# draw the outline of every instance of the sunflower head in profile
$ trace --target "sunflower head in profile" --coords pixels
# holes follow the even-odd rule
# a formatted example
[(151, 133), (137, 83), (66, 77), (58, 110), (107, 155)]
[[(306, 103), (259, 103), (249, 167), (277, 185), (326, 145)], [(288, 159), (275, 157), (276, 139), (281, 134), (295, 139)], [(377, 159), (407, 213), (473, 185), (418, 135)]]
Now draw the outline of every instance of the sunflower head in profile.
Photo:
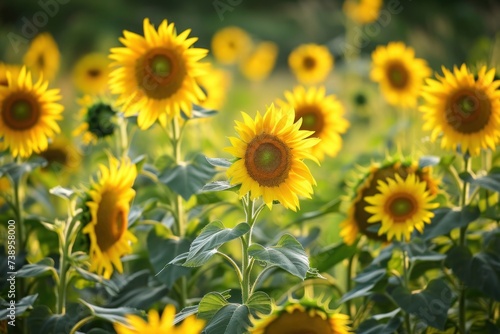
[(38, 155), (44, 158), (47, 162), (47, 166), (42, 169), (46, 170), (50, 170), (55, 172), (59, 172), (63, 170), (72, 170), (77, 169), (80, 163), (81, 156), (74, 144), (68, 139), (63, 137), (62, 137), (56, 137), (48, 146), (46, 149), (38, 153)]
[(47, 148), (49, 139), (55, 136), (55, 134), (60, 132), (60, 128), (57, 122), (62, 119), (63, 106), (56, 102), (61, 99), (58, 89), (47, 89), (49, 83), (40, 78), (33, 84), (31, 73), (23, 67), (18, 76), (14, 78), (8, 71), (8, 85), (5, 89), (0, 89), (0, 138), (3, 138), (3, 145), (9, 148), (13, 156), (29, 157), (33, 152), (37, 153)]
[(343, 11), (350, 19), (359, 24), (367, 24), (373, 22), (378, 19), (379, 15), (383, 2), (382, 0), (345, 0), (343, 7)]
[(109, 82), (110, 89), (113, 94), (118, 94), (117, 104), (123, 107), (125, 116), (138, 114), (138, 124), (141, 129), (146, 129), (150, 127), (158, 120), (163, 126), (167, 125), (167, 120), (180, 115), (181, 111), (190, 118), (192, 111), (192, 104), (204, 98), (204, 93), (197, 83), (196, 78), (206, 73), (206, 67), (198, 61), (206, 56), (208, 50), (190, 47), (196, 42), (198, 38), (188, 38), (190, 30), (177, 34), (173, 23), (169, 23), (165, 19), (159, 26), (157, 31), (147, 18), (143, 22), (144, 37), (140, 35), (124, 30), (124, 37), (119, 39), (125, 47), (111, 48), (110, 58), (114, 60)]
[(347, 218), (340, 224), (341, 230), (340, 234), (346, 244), (351, 245), (355, 243), (360, 234), (366, 236), (368, 239), (378, 241), (387, 241), (387, 236), (384, 234), (380, 234), (375, 230), (369, 220), (372, 215), (366, 211), (366, 207), (370, 205), (366, 200), (366, 198), (380, 193), (378, 187), (379, 181), (395, 180), (396, 176), (406, 179), (409, 174), (415, 174), (418, 181), (424, 182), (426, 186), (425, 190), (432, 195), (437, 195), (439, 191), (439, 180), (433, 176), (432, 170), (430, 166), (420, 168), (417, 163), (407, 159), (391, 158), (382, 163), (375, 163), (367, 168), (360, 168), (361, 172), (350, 184), (350, 189), (349, 193), (344, 199), (344, 203), (348, 206), (347, 211)]
[(82, 135), (83, 142), (87, 145), (91, 143), (95, 144), (98, 140), (106, 138), (113, 135), (117, 127), (115, 118), (117, 113), (116, 108), (106, 97), (85, 95), (78, 101), (81, 106), (79, 114), (81, 125), (73, 131), (73, 135), (77, 136)]
[(109, 65), (110, 61), (105, 54), (98, 53), (91, 53), (85, 55), (78, 60), (73, 70), (73, 81), (77, 89), (78, 89), (85, 94), (103, 94), (107, 89), (108, 78), (110, 71)]
[(252, 328), (248, 329), (250, 334), (288, 334), (292, 333), (331, 334), (347, 334), (351, 332), (350, 327), (350, 321), (348, 316), (331, 310), (327, 306), (320, 303), (316, 300), (303, 299), (301, 300), (289, 300), (285, 305), (278, 307), (269, 315), (261, 319), (253, 321)]
[(467, 152), (473, 156), (479, 155), (482, 149), (490, 148), (494, 150), (499, 140), (500, 134), (500, 80), (494, 80), (495, 69), (487, 70), (486, 66), (481, 68), (476, 77), (472, 74), (464, 63), (459, 70), (456, 66), (452, 72), (443, 67), (444, 76), (437, 76), (437, 80), (428, 79), (422, 93), (425, 103), (419, 108), (423, 114), (424, 122), (423, 129), (431, 132), (431, 140), (435, 141), (442, 133), (441, 146), (445, 149), (454, 150), (460, 146), (461, 152)]
[(293, 109), (279, 109), (272, 105), (267, 108), (263, 117), (258, 111), (255, 120), (243, 112), (243, 122), (237, 121), (235, 128), (240, 138), (230, 137), (232, 146), (225, 149), (237, 159), (226, 172), (231, 184), (241, 184), (239, 192), (241, 198), (249, 193), (252, 200), (261, 197), (270, 209), (274, 200), (278, 201), (285, 207), (295, 211), (299, 206), (298, 194), (310, 198), (313, 192), (312, 185), (316, 184), (308, 168), (302, 160), (307, 159), (318, 162), (309, 149), (318, 143), (319, 138), (309, 138), (314, 132), (300, 129), (302, 121), (295, 122)]
[(186, 318), (181, 325), (177, 326), (174, 325), (175, 311), (176, 313), (175, 307), (171, 305), (167, 305), (164, 310), (161, 318), (157, 311), (153, 309), (148, 312), (148, 317), (147, 321), (136, 315), (126, 315), (128, 326), (117, 322), (113, 324), (117, 334), (142, 334), (149, 333), (153, 334), (160, 333), (197, 334), (200, 334), (204, 326), (204, 321), (197, 319), (194, 315)]
[(198, 104), (207, 109), (220, 110), (223, 106), (226, 100), (227, 94), (230, 87), (231, 79), (231, 73), (223, 69), (216, 68), (212, 65), (208, 63), (207, 68), (207, 73), (204, 75), (197, 78), (198, 84), (205, 93), (205, 97), (198, 102)]
[(334, 61), (333, 57), (326, 46), (314, 44), (304, 44), (293, 50), (288, 59), (288, 63), (293, 73), (299, 82), (305, 84), (316, 84), (325, 81), (333, 67)]
[(260, 42), (255, 48), (248, 56), (244, 58), (240, 64), (240, 71), (248, 80), (253, 81), (261, 81), (267, 78), (273, 69), (275, 65), (278, 53), (278, 47), (275, 43), (271, 42)]
[(311, 137), (321, 138), (321, 141), (311, 149), (313, 154), (320, 160), (323, 160), (325, 154), (331, 156), (336, 156), (342, 146), (342, 141), (341, 134), (345, 133), (349, 127), (349, 123), (344, 117), (344, 108), (334, 95), (326, 95), (326, 91), (324, 87), (311, 87), (307, 89), (302, 86), (298, 86), (291, 91), (286, 91), (284, 94), (287, 101), (278, 100), (278, 104), (284, 108), (291, 108), (295, 110), (295, 122), (302, 118), (301, 130), (314, 131)]
[(252, 48), (252, 40), (249, 34), (244, 30), (235, 26), (228, 26), (217, 31), (214, 35), (211, 42), (211, 51), (216, 60), (222, 64), (231, 65), (229, 64), (234, 64), (240, 61), (249, 54)]
[(49, 81), (53, 80), (57, 73), (60, 65), (60, 53), (57, 44), (51, 34), (46, 32), (38, 35), (31, 41), (29, 48), (24, 57), (24, 63), (32, 72), (37, 77), (43, 76), (43, 78)]
[(379, 83), (382, 93), (389, 104), (402, 107), (415, 107), (425, 79), (432, 74), (425, 60), (416, 58), (413, 48), (407, 47), (401, 42), (392, 42), (385, 46), (378, 46), (372, 54), (372, 61), (370, 75), (371, 80)]
[(7, 72), (10, 72), (11, 77), (16, 78), (18, 77), (21, 70), (21, 66), (17, 65), (12, 65), (8, 64), (0, 63), (0, 88), (9, 86), (8, 85)]
[(111, 157), (109, 164), (109, 168), (103, 165), (100, 166), (100, 174), (97, 180), (92, 182), (91, 188), (86, 195), (85, 207), (89, 220), (82, 231), (90, 237), (90, 270), (106, 278), (110, 278), (115, 268), (119, 273), (123, 272), (121, 257), (131, 252), (130, 243), (136, 241), (135, 237), (128, 229), (128, 218), (130, 207), (130, 203), (136, 193), (132, 188), (137, 174), (136, 167), (127, 158), (120, 161)]

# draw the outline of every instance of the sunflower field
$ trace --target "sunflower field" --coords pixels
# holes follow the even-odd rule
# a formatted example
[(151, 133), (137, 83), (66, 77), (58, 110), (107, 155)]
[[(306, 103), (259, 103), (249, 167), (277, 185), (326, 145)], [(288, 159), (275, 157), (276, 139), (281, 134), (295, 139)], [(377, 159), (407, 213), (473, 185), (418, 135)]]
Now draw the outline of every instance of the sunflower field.
[(326, 0), (211, 0), (207, 1), (57, 0), (1, 1), (0, 7), (0, 333), (41, 334), (391, 334), (500, 334), (500, 139), (500, 1)]

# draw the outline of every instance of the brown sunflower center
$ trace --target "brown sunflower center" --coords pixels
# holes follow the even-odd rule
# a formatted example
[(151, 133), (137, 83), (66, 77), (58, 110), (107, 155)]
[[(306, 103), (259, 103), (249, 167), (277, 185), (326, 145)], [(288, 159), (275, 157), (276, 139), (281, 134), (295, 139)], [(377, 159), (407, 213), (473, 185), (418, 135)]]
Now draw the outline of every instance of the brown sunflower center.
[(310, 70), (313, 69), (316, 65), (316, 59), (310, 56), (307, 56), (303, 58), (303, 66), (306, 70)]
[(394, 62), (388, 66), (386, 74), (390, 83), (394, 88), (401, 89), (405, 88), (407, 86), (409, 79), (409, 74), (407, 69), (402, 64), (398, 62)]
[(43, 54), (40, 54), (37, 59), (37, 63), (40, 68), (44, 68), (45, 64), (45, 60)]
[(269, 324), (264, 332), (266, 334), (333, 334), (332, 326), (328, 319), (323, 319), (319, 314), (311, 315), (305, 311), (296, 310), (292, 313), (284, 313)]
[(99, 69), (89, 69), (87, 72), (89, 76), (89, 77), (94, 78), (96, 78), (101, 75), (101, 70)]
[(302, 118), (302, 124), (300, 128), (302, 130), (314, 131), (315, 132), (312, 136), (318, 137), (322, 131), (324, 127), (324, 118), (320, 110), (315, 106), (304, 106), (296, 109), (295, 122)]
[(475, 133), (483, 129), (489, 122), (491, 115), (491, 103), (482, 92), (471, 90), (461, 90), (453, 95), (449, 100), (446, 111), (446, 120), (456, 131), (467, 134), (471, 133)]
[(40, 153), (39, 155), (46, 159), (49, 165), (56, 163), (62, 165), (62, 166), (66, 166), (68, 165), (68, 161), (69, 159), (68, 154), (64, 149), (60, 148), (54, 148), (49, 147), (48, 149)]
[(8, 86), (8, 81), (6, 77), (4, 78), (0, 78), (0, 86)]
[(274, 187), (278, 186), (287, 179), (291, 166), (291, 150), (285, 143), (275, 136), (267, 134), (262, 134), (255, 137), (248, 145), (245, 155), (245, 166), (249, 175), (262, 186), (270, 187)]
[(395, 195), (387, 201), (386, 205), (385, 210), (389, 215), (391, 215), (396, 223), (404, 222), (408, 219), (412, 217), (415, 213), (417, 209), (417, 204), (415, 199), (409, 194), (404, 194), (400, 193)]
[(127, 214), (122, 206), (118, 206), (118, 194), (111, 191), (106, 191), (102, 193), (101, 201), (98, 206), (97, 213), (97, 223), (95, 227), (95, 231), (98, 245), (101, 250), (105, 252), (116, 243), (118, 242), (127, 229)]
[(23, 131), (32, 128), (38, 121), (41, 112), (40, 107), (34, 97), (26, 93), (16, 93), (7, 97), (3, 102), (1, 109), (1, 113), (2, 119), (5, 125), (12, 130), (17, 131)]

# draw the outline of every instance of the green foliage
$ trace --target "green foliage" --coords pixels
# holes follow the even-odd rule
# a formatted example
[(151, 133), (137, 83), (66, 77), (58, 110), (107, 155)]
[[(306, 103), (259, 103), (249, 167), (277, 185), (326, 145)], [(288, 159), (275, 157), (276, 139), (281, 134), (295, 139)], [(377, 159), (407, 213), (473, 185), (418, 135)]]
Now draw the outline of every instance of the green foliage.
[(251, 324), (249, 318), (250, 314), (250, 310), (248, 306), (234, 303), (230, 303), (222, 307), (213, 317), (211, 321), (207, 325), (204, 330), (204, 334), (245, 334), (247, 329)]
[(340, 244), (328, 246), (318, 252), (310, 257), (311, 266), (322, 272), (329, 270), (337, 264), (344, 260), (353, 256), (357, 251), (356, 245), (352, 245), (350, 246), (344, 243), (340, 243)]

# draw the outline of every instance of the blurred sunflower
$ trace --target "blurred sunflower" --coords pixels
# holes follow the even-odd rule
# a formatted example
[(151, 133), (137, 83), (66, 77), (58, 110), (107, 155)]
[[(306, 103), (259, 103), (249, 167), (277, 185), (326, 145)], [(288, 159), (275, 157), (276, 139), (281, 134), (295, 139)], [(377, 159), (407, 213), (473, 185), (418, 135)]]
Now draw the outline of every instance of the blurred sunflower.
[(180, 326), (174, 326), (175, 311), (175, 307), (171, 305), (167, 305), (164, 310), (161, 318), (156, 310), (150, 310), (148, 313), (148, 321), (144, 321), (141, 317), (134, 315), (126, 315), (129, 326), (118, 323), (114, 323), (114, 328), (118, 334), (124, 334), (167, 333), (190, 334), (200, 334), (204, 326), (204, 321), (198, 319), (194, 316), (190, 316), (185, 319)]
[(90, 270), (96, 272), (109, 280), (114, 270), (113, 267), (122, 274), (123, 268), (120, 258), (131, 252), (130, 242), (136, 242), (136, 238), (128, 229), (128, 216), (130, 208), (130, 203), (136, 193), (132, 188), (137, 174), (136, 167), (127, 158), (120, 161), (111, 157), (108, 168), (100, 164), (100, 174), (97, 182), (92, 182), (92, 186), (87, 195), (86, 207), (89, 213), (89, 221), (82, 231), (90, 237)]
[(57, 44), (50, 33), (45, 32), (38, 35), (31, 41), (29, 48), (24, 57), (24, 63), (32, 72), (37, 77), (43, 76), (44, 79), (49, 81), (53, 80), (56, 75), (60, 65), (60, 53)]
[(494, 80), (495, 72), (494, 68), (488, 71), (485, 66), (481, 68), (476, 78), (469, 71), (465, 64), (459, 69), (455, 67), (452, 72), (443, 67), (444, 77), (437, 76), (438, 80), (428, 79), (422, 93), (426, 103), (419, 108), (423, 114), (424, 122), (423, 129), (431, 132), (431, 141), (435, 141), (442, 133), (441, 144), (443, 148), (453, 150), (460, 146), (461, 152), (468, 152), (474, 156), (480, 155), (480, 150), (490, 148), (494, 150), (499, 140), (500, 134), (500, 80)]
[(392, 42), (385, 46), (378, 46), (372, 54), (372, 62), (370, 76), (371, 80), (379, 83), (381, 91), (389, 104), (402, 107), (415, 107), (417, 103), (417, 99), (420, 94), (425, 79), (431, 75), (431, 71), (425, 60), (416, 58), (413, 48), (407, 47), (401, 42)]
[(0, 89), (0, 138), (3, 138), (5, 146), (9, 148), (13, 156), (29, 157), (33, 151), (37, 153), (47, 148), (48, 144), (48, 139), (54, 137), (56, 133), (60, 132), (60, 128), (56, 121), (61, 120), (62, 116), (63, 106), (55, 102), (61, 99), (58, 89), (53, 89), (47, 90), (48, 82), (44, 81), (40, 78), (34, 85), (31, 74), (24, 66), (16, 78), (8, 74), (8, 85), (6, 89)]
[(113, 104), (104, 97), (86, 95), (77, 101), (82, 108), (80, 110), (79, 117), (82, 122), (80, 126), (73, 131), (73, 136), (83, 136), (82, 141), (87, 145), (91, 143), (94, 144), (99, 140), (113, 135), (117, 127), (115, 120), (117, 112)]
[(291, 69), (298, 81), (304, 84), (316, 84), (325, 81), (333, 67), (334, 60), (327, 47), (325, 46), (314, 44), (305, 44), (298, 47), (289, 55), (288, 62)]
[(262, 42), (256, 46), (256, 47), (248, 56), (244, 58), (240, 64), (240, 70), (243, 75), (249, 80), (254, 81), (261, 81), (267, 78), (273, 69), (275, 65), (278, 52), (278, 48), (276, 44), (272, 42)]
[(365, 24), (373, 22), (379, 17), (380, 10), (382, 6), (383, 2), (382, 0), (345, 0), (343, 7), (343, 11), (350, 19), (359, 24)]
[(312, 87), (306, 90), (303, 86), (299, 86), (290, 91), (284, 93), (286, 101), (278, 100), (278, 104), (284, 108), (291, 108), (295, 110), (295, 122), (302, 118), (301, 130), (315, 131), (311, 136), (322, 140), (310, 150), (321, 161), (325, 154), (333, 157), (338, 153), (342, 145), (342, 141), (341, 134), (346, 132), (349, 126), (349, 122), (343, 117), (345, 111), (343, 105), (338, 101), (334, 95), (326, 95), (326, 91), (324, 87)]
[(198, 103), (204, 108), (209, 109), (220, 110), (225, 102), (230, 85), (231, 80), (231, 76), (229, 72), (225, 70), (216, 68), (209, 64), (207, 67), (208, 72), (204, 75), (197, 78), (198, 84), (205, 93), (205, 98), (200, 100)]
[(372, 240), (387, 241), (386, 235), (380, 235), (369, 227), (373, 227), (368, 221), (371, 216), (365, 209), (369, 204), (366, 200), (367, 197), (373, 196), (380, 193), (377, 187), (379, 181), (394, 180), (397, 175), (404, 179), (410, 174), (416, 174), (418, 181), (426, 182), (426, 191), (433, 195), (437, 194), (439, 190), (439, 180), (432, 175), (432, 167), (419, 168), (417, 163), (410, 160), (404, 160), (397, 158), (393, 158), (385, 162), (373, 164), (368, 168), (361, 168), (362, 172), (353, 182), (349, 182), (350, 189), (350, 193), (345, 197), (343, 202), (348, 205), (347, 214), (347, 218), (340, 224), (341, 230), (340, 235), (346, 244), (350, 245), (354, 244), (359, 234), (361, 234)]
[(78, 89), (85, 94), (97, 94), (104, 93), (107, 88), (108, 78), (110, 71), (109, 65), (110, 61), (106, 55), (98, 53), (92, 53), (85, 55), (78, 60), (73, 70), (73, 82)]
[(229, 26), (219, 30), (213, 36), (211, 43), (211, 50), (216, 60), (223, 64), (234, 64), (238, 62), (248, 55), (252, 48), (252, 41), (249, 34), (241, 28), (233, 26)]
[(299, 207), (298, 194), (310, 198), (313, 191), (312, 186), (316, 183), (308, 168), (304, 163), (302, 159), (310, 159), (317, 162), (316, 158), (310, 153), (310, 148), (318, 143), (319, 139), (310, 137), (311, 131), (300, 130), (301, 121), (294, 123), (294, 114), (292, 109), (278, 109), (272, 104), (262, 116), (258, 111), (255, 120), (243, 112), (243, 122), (236, 121), (235, 129), (238, 133), (240, 138), (230, 137), (232, 146), (224, 149), (237, 158), (227, 171), (227, 175), (230, 180), (231, 184), (241, 184), (239, 192), (240, 198), (250, 192), (251, 199), (255, 199), (261, 196), (270, 209), (274, 200), (280, 201), (282, 205), (294, 211)]
[(10, 192), (12, 191), (13, 187), (10, 182), (8, 178), (6, 176), (2, 176), (1, 178), (0, 176), (0, 208), (4, 206), (5, 203), (6, 205), (6, 198), (8, 198)]
[(0, 63), (0, 88), (3, 86), (7, 87), (8, 85), (7, 72), (10, 72), (13, 78), (17, 78), (18, 77), (21, 70), (21, 66), (17, 65), (12, 65), (8, 64)]
[(117, 103), (123, 106), (126, 117), (138, 113), (138, 124), (141, 129), (148, 129), (157, 120), (165, 127), (167, 120), (180, 115), (181, 109), (187, 116), (191, 116), (192, 104), (204, 98), (204, 93), (196, 82), (196, 78), (205, 74), (205, 66), (198, 61), (206, 56), (207, 50), (190, 47), (196, 42), (197, 38), (188, 38), (190, 28), (178, 35), (175, 30), (175, 25), (164, 20), (160, 25), (157, 31), (147, 18), (143, 22), (144, 37), (128, 31), (124, 31), (124, 38), (119, 39), (126, 47), (112, 48), (110, 58), (114, 60), (113, 66), (117, 67), (111, 72), (109, 84), (111, 92), (119, 95)]
[(81, 158), (80, 154), (75, 146), (69, 139), (62, 137), (56, 137), (48, 146), (46, 149), (37, 154), (47, 160), (47, 166), (43, 169), (50, 170), (59, 171), (63, 168), (69, 170), (74, 170), (79, 166)]
[(386, 234), (390, 242), (394, 237), (399, 241), (403, 240), (408, 242), (414, 229), (423, 232), (425, 223), (429, 223), (434, 214), (431, 210), (437, 208), (440, 204), (432, 202), (437, 195), (431, 193), (426, 189), (427, 185), (425, 181), (419, 181), (415, 174), (409, 174), (404, 180), (400, 175), (395, 175), (395, 179), (388, 178), (386, 181), (379, 180), (377, 190), (380, 192), (372, 196), (365, 197), (365, 201), (370, 204), (364, 208), (369, 213), (373, 214), (368, 220), (369, 223), (376, 223), (381, 222), (381, 226), (378, 232), (379, 235)]

